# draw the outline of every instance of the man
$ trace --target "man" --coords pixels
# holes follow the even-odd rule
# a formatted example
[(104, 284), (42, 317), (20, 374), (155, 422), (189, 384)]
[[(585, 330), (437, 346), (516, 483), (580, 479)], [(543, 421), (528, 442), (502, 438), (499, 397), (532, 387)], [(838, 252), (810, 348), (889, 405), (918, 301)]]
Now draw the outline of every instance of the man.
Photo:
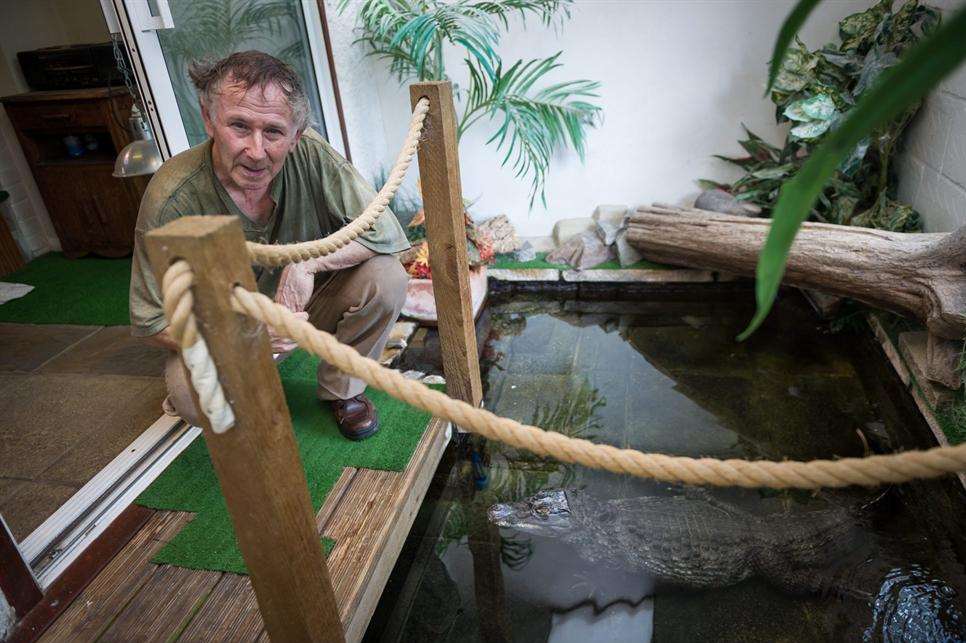
[[(130, 297), (133, 333), (173, 351), (164, 369), (171, 407), (188, 421), (197, 424), (200, 417), (190, 394), (188, 377), (164, 318), (159, 288), (151, 271), (144, 244), (144, 234), (180, 216), (230, 214), (239, 217), (247, 240), (263, 243), (295, 243), (325, 237), (362, 212), (375, 193), (350, 164), (338, 155), (308, 124), (309, 105), (299, 79), (291, 68), (265, 53), (250, 51), (233, 54), (217, 63), (192, 66), (190, 75), (197, 89), (208, 140), (166, 161), (149, 183), (141, 203), (136, 230)], [(270, 296), (365, 355), (378, 359), (402, 307), (408, 277), (394, 254), (410, 247), (396, 218), (387, 209), (371, 230), (331, 255), (281, 269), (254, 267), (259, 291)], [(341, 434), (354, 441), (369, 437), (380, 428), (375, 410), (364, 394), (365, 384), (322, 362), (318, 370), (318, 397), (332, 406)], [(294, 349), (292, 341), (272, 335), (273, 351), (284, 352)]]

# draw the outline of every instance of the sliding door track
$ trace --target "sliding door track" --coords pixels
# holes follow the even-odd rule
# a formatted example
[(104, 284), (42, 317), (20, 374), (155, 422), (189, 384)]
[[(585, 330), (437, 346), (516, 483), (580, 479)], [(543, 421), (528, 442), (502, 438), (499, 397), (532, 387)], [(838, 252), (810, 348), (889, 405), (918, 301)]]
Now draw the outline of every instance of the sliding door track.
[(32, 569), (42, 589), (46, 589), (123, 510), (202, 432), (200, 428), (191, 426), (179, 418), (164, 415), (156, 421), (25, 539), (19, 544), (21, 553)]

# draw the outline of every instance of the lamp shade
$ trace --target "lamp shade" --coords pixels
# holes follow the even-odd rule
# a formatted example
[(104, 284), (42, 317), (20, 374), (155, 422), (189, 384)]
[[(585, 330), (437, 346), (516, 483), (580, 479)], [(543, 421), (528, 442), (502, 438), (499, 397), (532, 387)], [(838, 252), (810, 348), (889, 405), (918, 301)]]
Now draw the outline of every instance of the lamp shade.
[(119, 153), (115, 162), (113, 177), (123, 178), (153, 174), (159, 169), (163, 161), (160, 151), (154, 139), (150, 128), (137, 105), (134, 104), (129, 121), (132, 134), (137, 139), (126, 145)]
[(162, 158), (158, 147), (153, 139), (134, 141), (125, 146), (119, 153), (115, 163), (113, 177), (122, 178), (154, 174), (161, 166)]

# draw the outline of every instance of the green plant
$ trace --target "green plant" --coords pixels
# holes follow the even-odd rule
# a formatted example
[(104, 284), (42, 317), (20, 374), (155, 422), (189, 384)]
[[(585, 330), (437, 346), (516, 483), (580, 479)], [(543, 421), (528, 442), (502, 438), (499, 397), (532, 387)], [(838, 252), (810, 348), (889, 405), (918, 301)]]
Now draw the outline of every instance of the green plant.
[[(589, 80), (573, 80), (544, 85), (543, 80), (562, 65), (558, 61), (561, 52), (544, 59), (520, 60), (506, 66), (496, 50), (502, 31), (508, 30), (511, 15), (535, 17), (544, 25), (558, 24), (569, 16), (569, 0), (366, 0), (358, 10), (361, 34), (358, 40), (368, 46), (371, 55), (388, 61), (390, 72), (401, 82), (451, 79), (444, 64), (444, 51), (448, 46), (462, 49), (469, 84), (464, 88), (454, 82), (456, 97), (464, 108), (458, 118), (458, 138), (481, 119), (496, 121), (496, 129), (487, 141), (504, 154), (500, 164), (512, 167), (517, 177), (529, 176), (531, 180), (530, 208), (538, 194), (546, 206), (545, 183), (551, 158), (556, 150), (569, 146), (583, 159), (588, 128), (597, 124), (602, 109), (590, 102), (600, 84)], [(338, 11), (344, 11), (350, 0), (339, 0)]]
[[(792, 126), (781, 149), (769, 144), (746, 128), (748, 138), (739, 142), (749, 155), (741, 158), (715, 155), (744, 169), (744, 175), (730, 185), (701, 180), (703, 187), (719, 187), (761, 207), (766, 215), (775, 207), (781, 185), (799, 172), (814, 150), (847, 115), (878, 75), (898, 62), (900, 56), (939, 22), (937, 11), (914, 0), (905, 4), (896, 12), (891, 11), (891, 0), (883, 0), (868, 10), (848, 16), (838, 24), (842, 43), (828, 45), (816, 51), (809, 51), (802, 42), (786, 34), (788, 50), (783, 59), (771, 65), (775, 80), (769, 93), (776, 106), (776, 119)], [(896, 179), (889, 166), (896, 144), (918, 107), (914, 104), (893, 119), (863, 137), (825, 185), (810, 213), (810, 218), (837, 224), (882, 228), (897, 231), (916, 231), (920, 229), (919, 215), (914, 209), (895, 200)]]
[[(778, 200), (772, 214), (773, 222), (758, 261), (756, 289), (757, 310), (749, 325), (738, 338), (744, 339), (757, 329), (770, 310), (781, 282), (789, 250), (802, 223), (810, 214), (822, 191), (859, 143), (873, 132), (885, 126), (913, 106), (966, 58), (966, 8), (962, 8), (952, 14), (944, 24), (935, 28), (917, 44), (910, 48), (898, 63), (881, 72), (842, 120), (809, 155), (799, 171), (781, 187)], [(818, 4), (816, 0), (801, 0), (783, 26), (772, 60), (782, 61), (779, 65), (772, 64), (768, 85), (769, 90), (777, 86), (781, 68), (790, 52), (790, 34), (794, 35), (812, 9)], [(886, 7), (892, 2), (885, 0)]]

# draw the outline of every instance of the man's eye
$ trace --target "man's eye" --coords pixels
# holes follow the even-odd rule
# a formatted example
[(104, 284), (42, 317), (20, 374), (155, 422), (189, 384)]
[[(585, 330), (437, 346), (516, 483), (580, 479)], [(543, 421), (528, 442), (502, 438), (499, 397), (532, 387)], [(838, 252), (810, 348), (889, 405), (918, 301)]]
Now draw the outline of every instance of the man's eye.
[(245, 125), (241, 123), (235, 122), (236, 123), (231, 123), (231, 127), (235, 129), (242, 130), (243, 130), (247, 129)]

